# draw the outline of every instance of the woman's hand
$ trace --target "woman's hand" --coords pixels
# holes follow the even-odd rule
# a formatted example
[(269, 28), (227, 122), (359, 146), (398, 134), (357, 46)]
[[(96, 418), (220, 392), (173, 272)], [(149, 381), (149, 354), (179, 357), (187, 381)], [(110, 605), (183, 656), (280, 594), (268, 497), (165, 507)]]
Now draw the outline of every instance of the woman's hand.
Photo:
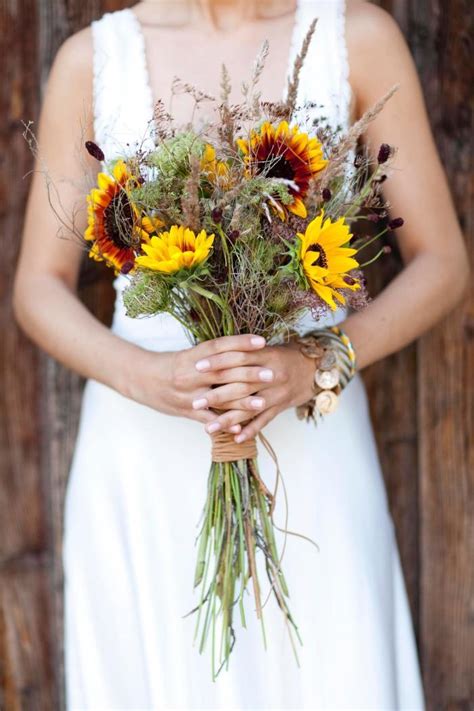
[[(193, 405), (198, 411), (206, 412), (206, 407), (226, 411), (206, 423), (206, 430), (211, 433), (221, 430), (235, 432), (237, 443), (253, 437), (280, 412), (286, 409), (306, 402), (313, 394), (312, 384), (314, 373), (314, 361), (302, 354), (297, 344), (292, 343), (283, 345), (266, 347), (254, 352), (223, 352), (208, 357), (205, 363), (197, 363), (197, 367), (208, 375), (215, 387), (201, 393)], [(242, 423), (249, 421), (239, 433)]]
[[(120, 390), (128, 397), (167, 414), (186, 417), (205, 423), (211, 423), (216, 420), (217, 414), (207, 409), (207, 394), (215, 383), (232, 383), (230, 393), (234, 410), (241, 417), (230, 423), (230, 431), (239, 432), (241, 428), (239, 423), (249, 417), (248, 402), (244, 395), (260, 388), (273, 373), (259, 366), (258, 352), (265, 346), (265, 339), (250, 334), (220, 337), (180, 351), (158, 353), (141, 349), (139, 355), (135, 357), (132, 366), (127, 366), (128, 372), (125, 378), (126, 385)], [(220, 364), (222, 369), (217, 375), (213, 367), (206, 368), (207, 364)], [(242, 393), (239, 400), (238, 391)]]

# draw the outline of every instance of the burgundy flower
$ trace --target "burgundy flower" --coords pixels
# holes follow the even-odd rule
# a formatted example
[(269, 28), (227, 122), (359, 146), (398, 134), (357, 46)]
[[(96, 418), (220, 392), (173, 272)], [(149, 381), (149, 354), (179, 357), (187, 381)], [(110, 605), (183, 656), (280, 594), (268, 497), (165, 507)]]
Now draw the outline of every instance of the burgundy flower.
[(389, 221), (388, 225), (389, 229), (394, 230), (400, 227), (404, 224), (404, 220), (400, 216)]
[(125, 275), (129, 273), (134, 266), (134, 263), (131, 261), (126, 261), (121, 268), (120, 272)]
[(385, 163), (388, 159), (389, 158), (391, 153), (391, 149), (390, 145), (386, 143), (382, 143), (379, 149), (378, 155), (377, 158), (379, 164)]
[(103, 161), (105, 157), (103, 152), (97, 144), (92, 141), (86, 141), (85, 146), (90, 155), (95, 158), (99, 161)]
[(211, 217), (212, 219), (215, 224), (219, 224), (222, 220), (222, 218), (223, 214), (221, 209), (219, 208), (214, 208), (211, 213)]

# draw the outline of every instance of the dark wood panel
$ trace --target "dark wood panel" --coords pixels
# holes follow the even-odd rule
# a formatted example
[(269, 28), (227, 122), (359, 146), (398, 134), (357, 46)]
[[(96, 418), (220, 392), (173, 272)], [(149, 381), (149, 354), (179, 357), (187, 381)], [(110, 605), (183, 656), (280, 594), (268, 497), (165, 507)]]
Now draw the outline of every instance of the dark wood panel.
[[(422, 515), (420, 540), (422, 563), (420, 584), (422, 598), (421, 637), (428, 698), (431, 708), (465, 709), (474, 706), (474, 457), (472, 380), (473, 352), (472, 329), (473, 324), (472, 297), (469, 304), (460, 307), (418, 343), (418, 403), (420, 474), (421, 511)], [(461, 223), (469, 240), (472, 257), (472, 96), (473, 10), (471, 2), (444, 2), (416, 2), (411, 5), (411, 24), (416, 29), (414, 50), (419, 66), (435, 136), (451, 186)]]
[(0, 708), (10, 711), (45, 711), (59, 708), (59, 696), (58, 692), (60, 680), (55, 663), (57, 652), (57, 642), (47, 621), (52, 619), (52, 596), (50, 572), (51, 562), (48, 555), (23, 555), (19, 561), (2, 566), (0, 573)]
[(36, 7), (34, 2), (19, 4), (13, 2), (0, 5), (0, 54), (2, 58), (2, 80), (0, 87), (0, 230), (3, 257), (0, 261), (0, 329), (2, 334), (0, 352), (0, 509), (0, 707), (7, 709), (43, 709), (56, 707), (57, 682), (52, 663), (57, 645), (52, 632), (51, 596), (50, 517), (47, 495), (41, 475), (41, 386), (40, 357), (37, 351), (18, 330), (13, 322), (11, 308), (11, 287), (29, 178), (23, 178), (31, 168), (31, 160), (21, 133), (21, 119), (38, 109), (39, 67), (38, 63), (39, 41)]
[[(472, 616), (474, 581), (473, 565), (474, 555), (473, 506), (474, 472), (472, 446), (473, 434), (472, 382), (473, 378), (472, 331), (472, 292), (467, 305), (458, 309), (416, 344), (417, 375), (416, 380), (418, 472), (418, 511), (417, 524), (419, 539), (419, 640), (428, 707), (434, 709), (465, 709), (474, 707), (474, 621)], [(473, 5), (468, 1), (388, 0), (380, 3), (397, 18), (411, 47), (420, 75), (435, 139), (447, 173), (461, 224), (472, 248), (472, 70)], [(390, 462), (385, 466), (389, 482), (397, 478), (396, 463)], [(377, 433), (382, 436), (384, 418), (376, 421)], [(391, 498), (397, 503), (398, 495), (390, 485)], [(406, 527), (397, 527), (403, 540), (406, 536)], [(409, 578), (417, 577), (409, 564)], [(387, 383), (382, 374), (379, 383)]]
[[(61, 539), (64, 489), (75, 438), (83, 383), (81, 379), (39, 352), (20, 332), (13, 320), (11, 305), (11, 289), (21, 230), (33, 159), (24, 138), (22, 121), (37, 121), (44, 87), (54, 55), (63, 39), (103, 13), (98, 3), (66, 3), (61, 0), (38, 3), (17, 1), (0, 3), (0, 49), (3, 70), (0, 88), (0, 115), (6, 119), (0, 123), (0, 233), (2, 241), (2, 258), (0, 262), (0, 325), (2, 336), (0, 351), (0, 385), (2, 394), (0, 414), (0, 708), (34, 710), (61, 709), (64, 704), (63, 684)], [(110, 321), (112, 300), (111, 278), (107, 272), (85, 269), (82, 280), (81, 297), (103, 321)]]

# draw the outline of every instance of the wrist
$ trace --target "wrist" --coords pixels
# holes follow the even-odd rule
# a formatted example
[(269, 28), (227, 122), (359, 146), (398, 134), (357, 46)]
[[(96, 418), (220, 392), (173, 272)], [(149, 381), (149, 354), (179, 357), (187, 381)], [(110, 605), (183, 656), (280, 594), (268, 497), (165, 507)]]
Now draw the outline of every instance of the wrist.
[(297, 407), (309, 400), (314, 396), (314, 382), (315, 364), (313, 359), (306, 356), (302, 351), (299, 345), (295, 342), (291, 342), (287, 345), (295, 351), (297, 360), (295, 365), (296, 379), (296, 385), (293, 399), (291, 405)]
[(336, 409), (341, 392), (349, 383), (356, 371), (356, 355), (351, 340), (346, 332), (339, 326), (333, 326), (313, 330), (303, 336), (293, 335), (297, 344), (306, 360), (312, 362), (312, 390), (311, 397), (297, 406), (298, 417), (306, 419), (312, 419), (316, 422), (318, 416), (328, 414)]
[(153, 389), (160, 388), (160, 374), (163, 368), (157, 367), (157, 361), (165, 354), (151, 351), (118, 337), (118, 343), (114, 351), (113, 363), (111, 369), (111, 386), (123, 396), (137, 401), (141, 399), (141, 392), (143, 388), (143, 382), (149, 371), (153, 384)]
[(350, 339), (357, 358), (357, 364), (356, 369), (359, 371), (371, 364), (372, 360), (370, 358), (365, 345), (370, 343), (370, 334), (363, 335), (363, 328), (361, 331), (359, 320), (360, 312), (356, 312), (340, 323), (338, 325), (347, 335)]

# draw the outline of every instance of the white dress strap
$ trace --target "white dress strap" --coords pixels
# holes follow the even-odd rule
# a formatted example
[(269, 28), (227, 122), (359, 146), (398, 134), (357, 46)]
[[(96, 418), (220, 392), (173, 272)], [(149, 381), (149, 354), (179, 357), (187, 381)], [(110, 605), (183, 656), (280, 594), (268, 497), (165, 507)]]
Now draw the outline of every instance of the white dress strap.
[[(298, 0), (294, 30), (292, 39), (291, 60), (292, 64), (301, 46), (313, 18), (318, 20), (305, 63), (301, 72), (298, 99), (300, 105), (304, 102), (316, 102), (315, 113), (320, 116), (324, 115), (333, 127), (340, 126), (345, 130), (351, 123), (351, 105), (352, 93), (349, 81), (349, 67), (345, 31), (346, 0)], [(308, 120), (302, 111), (302, 121), (309, 129)]]
[(148, 82), (144, 41), (134, 14), (128, 7), (124, 9), (105, 13), (97, 20), (91, 22), (93, 45), (93, 91), (95, 140), (104, 152), (107, 160), (119, 154), (124, 155), (136, 150), (137, 146), (147, 147), (151, 137), (148, 131), (153, 108), (152, 99)]

